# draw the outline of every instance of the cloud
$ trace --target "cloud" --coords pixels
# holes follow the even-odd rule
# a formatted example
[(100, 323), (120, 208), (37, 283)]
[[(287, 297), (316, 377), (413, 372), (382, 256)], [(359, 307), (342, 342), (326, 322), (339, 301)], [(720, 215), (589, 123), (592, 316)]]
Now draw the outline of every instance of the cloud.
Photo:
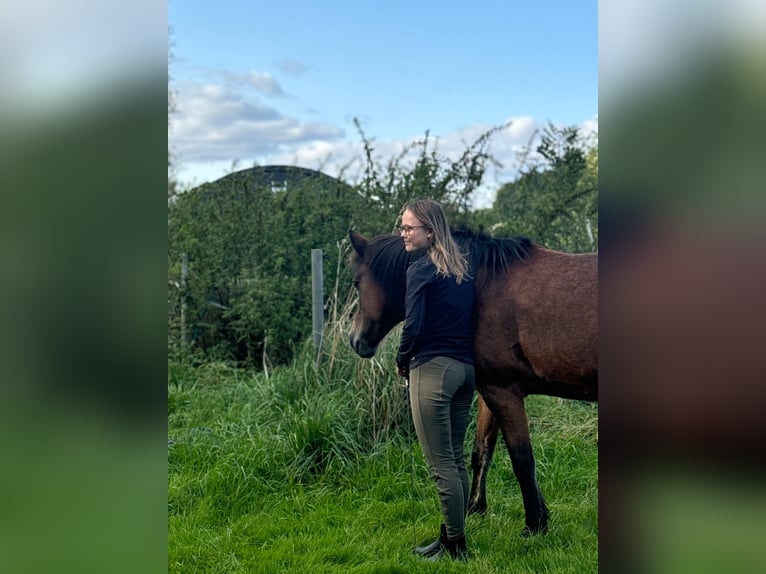
[(305, 74), (308, 70), (308, 66), (296, 60), (284, 59), (277, 64), (281, 72), (287, 75), (298, 76)]
[[(308, 122), (283, 114), (275, 108), (262, 103), (251, 90), (243, 90), (241, 86), (260, 87), (259, 93), (266, 93), (273, 78), (269, 75), (252, 72), (248, 74), (219, 73), (218, 77), (228, 79), (224, 84), (186, 84), (178, 88), (178, 112), (171, 120), (170, 144), (178, 159), (179, 175), (197, 183), (219, 178), (236, 159), (240, 167), (247, 167), (256, 163), (260, 165), (293, 165), (320, 170), (332, 176), (342, 176), (346, 181), (354, 182), (363, 176), (364, 150), (361, 139), (354, 128), (348, 135), (343, 128), (323, 122)], [(546, 125), (531, 116), (508, 117), (490, 139), (488, 149), (495, 161), (488, 165), (483, 185), (475, 193), (475, 207), (491, 207), (498, 188), (516, 177), (525, 162), (534, 162), (538, 159), (534, 148), (538, 135)], [(444, 134), (429, 134), (429, 148), (452, 161), (458, 160), (470, 145), (488, 131), (499, 126), (479, 123), (464, 126)], [(372, 138), (373, 158), (381, 164), (401, 155), (424, 137), (425, 133), (414, 133), (405, 138), (381, 141), (372, 133), (365, 132), (368, 138)], [(579, 125), (583, 135), (592, 134), (597, 142), (598, 114)], [(402, 157), (402, 166), (414, 165), (420, 148), (416, 146)]]
[(213, 84), (184, 84), (177, 89), (177, 109), (171, 120), (169, 136), (171, 147), (181, 163), (194, 162), (232, 161), (237, 158), (246, 161), (258, 160), (281, 153), (283, 149), (306, 145), (316, 141), (336, 141), (344, 136), (344, 130), (328, 124), (319, 122), (303, 122), (295, 118), (284, 115), (274, 108), (263, 104), (250, 94), (230, 87)]
[[(315, 141), (285, 149), (269, 157), (267, 164), (293, 164), (314, 169), (320, 169), (330, 175), (337, 176), (343, 171), (344, 178), (352, 182), (355, 174), (360, 176), (364, 149), (360, 139), (356, 137), (352, 140)], [(540, 125), (531, 116), (508, 118), (508, 126), (495, 133), (490, 140), (489, 150), (499, 164), (491, 167), (486, 174), (489, 183), (510, 181), (518, 169), (520, 154), (529, 143)], [(485, 133), (496, 126), (485, 124), (473, 124), (443, 135), (429, 134), (429, 149), (435, 148), (440, 155), (454, 161), (458, 160), (469, 146)], [(372, 134), (365, 134), (372, 139), (373, 158), (382, 163), (399, 156), (415, 143), (422, 140), (426, 133), (422, 133), (403, 139), (380, 141)], [(416, 146), (402, 157), (402, 166), (413, 165), (417, 158), (420, 148)]]
[(579, 127), (581, 135), (586, 138), (593, 137), (597, 143), (598, 139), (598, 113), (594, 117), (581, 123), (578, 127)]
[(209, 71), (211, 76), (223, 79), (227, 85), (233, 89), (251, 89), (261, 94), (271, 97), (288, 97), (280, 85), (270, 73), (253, 71), (243, 73), (239, 73), (219, 70)]

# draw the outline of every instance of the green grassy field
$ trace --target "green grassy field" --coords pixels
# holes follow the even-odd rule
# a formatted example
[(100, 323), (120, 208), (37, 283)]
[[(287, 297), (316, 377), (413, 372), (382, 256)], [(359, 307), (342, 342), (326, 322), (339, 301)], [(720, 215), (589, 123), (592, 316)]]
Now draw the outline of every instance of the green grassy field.
[[(168, 388), (168, 571), (178, 573), (351, 573), (472, 572), (485, 573), (596, 572), (598, 563), (598, 417), (596, 405), (545, 397), (529, 397), (527, 402), (539, 481), (552, 516), (548, 535), (521, 537), (524, 519), (520, 494), (506, 450), (499, 443), (487, 485), (489, 509), (486, 515), (468, 517), (467, 531), (470, 559), (466, 564), (448, 560), (435, 564), (420, 561), (410, 553), (414, 544), (432, 541), (441, 521), (435, 489), (411, 429), (405, 389), (384, 367), (393, 364), (385, 349), (380, 360), (362, 361), (337, 352), (317, 366), (308, 357), (268, 374), (239, 371), (217, 363), (195, 367), (183, 362), (170, 361)], [(473, 436), (473, 424), (465, 442), (469, 459)]]

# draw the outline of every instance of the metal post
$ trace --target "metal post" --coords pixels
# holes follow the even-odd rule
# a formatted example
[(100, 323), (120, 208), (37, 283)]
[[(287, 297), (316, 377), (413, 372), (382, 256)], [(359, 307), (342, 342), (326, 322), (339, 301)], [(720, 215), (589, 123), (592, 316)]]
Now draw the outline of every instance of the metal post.
[(323, 278), (323, 253), (321, 249), (311, 249), (312, 271), (312, 309), (313, 341), (314, 347), (317, 354), (317, 359), (321, 344), (324, 318), (324, 301)]
[(186, 298), (185, 296), (186, 282), (188, 274), (188, 262), (187, 253), (182, 254), (181, 270), (180, 293), (181, 306), (180, 311), (181, 346), (183, 350), (187, 347), (186, 327)]

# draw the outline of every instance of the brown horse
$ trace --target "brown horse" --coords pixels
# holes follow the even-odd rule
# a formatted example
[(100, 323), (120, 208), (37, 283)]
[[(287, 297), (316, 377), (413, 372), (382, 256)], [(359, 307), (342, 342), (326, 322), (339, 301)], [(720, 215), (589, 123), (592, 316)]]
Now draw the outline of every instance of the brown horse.
[[(469, 510), (477, 513), (486, 510), (485, 482), (498, 434), (501, 429), (523, 497), (526, 531), (534, 533), (547, 531), (548, 512), (537, 482), (524, 399), (530, 393), (593, 401), (597, 401), (598, 343), (598, 271), (596, 254), (568, 254), (547, 249), (533, 244), (526, 238), (499, 239), (461, 231), (453, 236), (468, 255), (471, 272), (476, 281), (475, 330), (475, 359), (476, 385), (480, 396), (475, 445), (472, 457), (473, 482)], [(354, 251), (349, 264), (359, 296), (359, 307), (354, 317), (350, 338), (352, 348), (362, 357), (372, 357), (384, 336), (404, 318), (406, 269), (413, 256), (405, 251), (402, 239), (396, 235), (379, 236), (369, 240), (356, 232), (349, 232)]]

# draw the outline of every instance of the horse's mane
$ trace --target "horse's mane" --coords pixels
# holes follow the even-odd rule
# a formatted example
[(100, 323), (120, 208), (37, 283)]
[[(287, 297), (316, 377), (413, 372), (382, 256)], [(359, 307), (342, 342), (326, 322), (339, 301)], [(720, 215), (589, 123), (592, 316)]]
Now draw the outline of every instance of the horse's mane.
[(453, 231), (453, 237), (464, 252), (468, 254), (470, 274), (473, 274), (481, 270), (492, 276), (509, 271), (514, 263), (524, 261), (530, 254), (534, 248), (534, 244), (529, 238), (522, 236), (496, 238), (481, 232), (475, 232), (466, 228), (461, 228)]
[[(520, 236), (515, 237), (495, 238), (481, 232), (475, 232), (465, 228), (453, 230), (453, 237), (464, 252), (468, 255), (469, 265), (469, 273), (474, 277), (477, 271), (486, 271), (489, 276), (508, 271), (515, 262), (525, 261), (535, 246), (529, 238)], [(376, 281), (387, 288), (393, 296), (404, 298), (404, 279), (408, 265), (413, 261), (424, 254), (424, 252), (407, 253), (399, 235), (378, 235), (369, 242), (367, 248), (368, 266)]]

